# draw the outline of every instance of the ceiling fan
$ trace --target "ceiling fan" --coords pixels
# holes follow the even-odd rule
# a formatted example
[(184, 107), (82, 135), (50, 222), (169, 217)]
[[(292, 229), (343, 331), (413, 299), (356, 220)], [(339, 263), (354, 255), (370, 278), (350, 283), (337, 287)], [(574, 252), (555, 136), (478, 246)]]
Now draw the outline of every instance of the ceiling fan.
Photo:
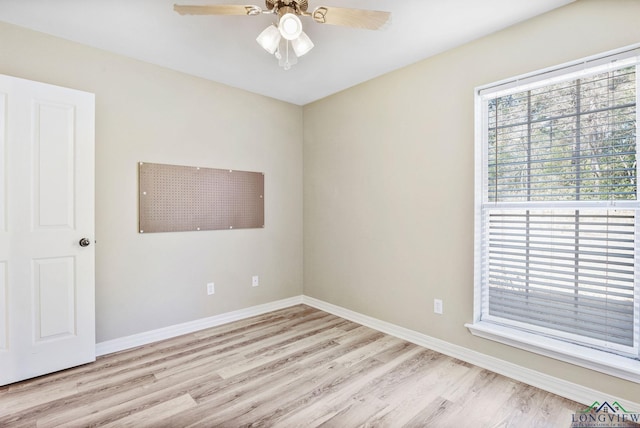
[(309, 52), (315, 46), (302, 28), (302, 23), (299, 17), (311, 17), (316, 23), (345, 26), (364, 29), (377, 30), (383, 27), (390, 19), (390, 12), (358, 9), (318, 6), (312, 11), (308, 12), (308, 0), (265, 0), (266, 8), (253, 5), (174, 5), (174, 10), (182, 15), (243, 15), (254, 16), (262, 14), (272, 14), (277, 16), (277, 22), (272, 24), (260, 33), (256, 40), (265, 50), (277, 58), (280, 66), (287, 70), (297, 62), (297, 58)]

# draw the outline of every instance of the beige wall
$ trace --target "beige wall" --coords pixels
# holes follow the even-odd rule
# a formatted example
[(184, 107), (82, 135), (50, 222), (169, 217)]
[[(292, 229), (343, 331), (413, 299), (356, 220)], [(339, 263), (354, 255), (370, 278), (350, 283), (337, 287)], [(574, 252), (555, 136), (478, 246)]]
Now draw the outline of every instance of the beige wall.
[[(0, 73), (96, 93), (96, 325), (98, 342), (134, 334), (302, 294), (302, 108), (70, 42), (0, 23)], [(137, 231), (137, 165), (139, 161), (265, 172), (265, 229), (256, 229), (139, 235)], [(206, 282), (216, 283), (216, 295), (206, 296)], [(260, 287), (251, 288), (251, 275), (260, 275)]]
[[(640, 0), (585, 0), (573, 4), (379, 78), (304, 107), (304, 294), (392, 323), (585, 386), (637, 402), (640, 392), (640, 385), (584, 369), (472, 336), (463, 325), (473, 320), (474, 123), (474, 87), (634, 43), (640, 42)], [(444, 299), (444, 316), (433, 315), (433, 298)]]

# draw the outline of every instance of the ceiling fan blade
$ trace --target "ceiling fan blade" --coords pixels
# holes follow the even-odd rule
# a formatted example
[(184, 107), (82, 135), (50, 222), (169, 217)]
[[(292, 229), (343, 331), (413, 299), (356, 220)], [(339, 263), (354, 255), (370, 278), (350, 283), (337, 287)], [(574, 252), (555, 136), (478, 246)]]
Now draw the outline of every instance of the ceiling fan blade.
[(262, 13), (262, 9), (260, 7), (252, 5), (182, 5), (174, 4), (174, 10), (182, 15), (256, 15)]
[(315, 9), (311, 15), (316, 22), (324, 24), (336, 25), (375, 30), (379, 29), (385, 25), (389, 20), (391, 16), (390, 12), (370, 10), (330, 7), (320, 6)]

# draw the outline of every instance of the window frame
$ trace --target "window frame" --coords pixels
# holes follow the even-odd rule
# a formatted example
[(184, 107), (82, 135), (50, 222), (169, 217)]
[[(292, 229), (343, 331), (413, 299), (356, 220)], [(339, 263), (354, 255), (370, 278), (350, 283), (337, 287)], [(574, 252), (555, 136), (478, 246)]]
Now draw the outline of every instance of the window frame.
[[(474, 307), (473, 322), (465, 325), (473, 335), (622, 378), (640, 383), (640, 222), (639, 197), (634, 201), (623, 200), (579, 202), (580, 210), (591, 207), (604, 208), (631, 208), (636, 209), (634, 255), (635, 273), (634, 296), (634, 339), (632, 356), (620, 355), (544, 335), (540, 332), (536, 333), (483, 318), (488, 302), (482, 282), (484, 246), (489, 244), (482, 238), (485, 234), (483, 209), (488, 203), (488, 170), (488, 130), (487, 99), (499, 97), (504, 94), (524, 91), (572, 78), (578, 78), (585, 74), (591, 74), (594, 67), (605, 69), (618, 68), (627, 61), (636, 65), (636, 104), (640, 102), (640, 43), (622, 48), (482, 86), (475, 88), (475, 105), (474, 114), (475, 124), (474, 237)], [(536, 208), (535, 202), (501, 202), (500, 208)], [(639, 158), (640, 154), (640, 105), (636, 105), (636, 147)], [(571, 201), (545, 202), (545, 207), (573, 208), (579, 205)], [(638, 173), (640, 167), (636, 161), (636, 177), (640, 177)], [(636, 195), (640, 192), (640, 183), (637, 183)]]

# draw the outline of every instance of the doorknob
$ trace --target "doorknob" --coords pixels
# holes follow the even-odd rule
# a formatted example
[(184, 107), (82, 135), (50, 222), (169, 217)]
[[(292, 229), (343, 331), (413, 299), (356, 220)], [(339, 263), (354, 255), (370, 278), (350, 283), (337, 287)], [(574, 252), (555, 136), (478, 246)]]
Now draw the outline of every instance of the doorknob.
[(90, 245), (90, 240), (86, 238), (82, 238), (81, 240), (80, 238), (79, 245), (82, 247), (86, 247)]

